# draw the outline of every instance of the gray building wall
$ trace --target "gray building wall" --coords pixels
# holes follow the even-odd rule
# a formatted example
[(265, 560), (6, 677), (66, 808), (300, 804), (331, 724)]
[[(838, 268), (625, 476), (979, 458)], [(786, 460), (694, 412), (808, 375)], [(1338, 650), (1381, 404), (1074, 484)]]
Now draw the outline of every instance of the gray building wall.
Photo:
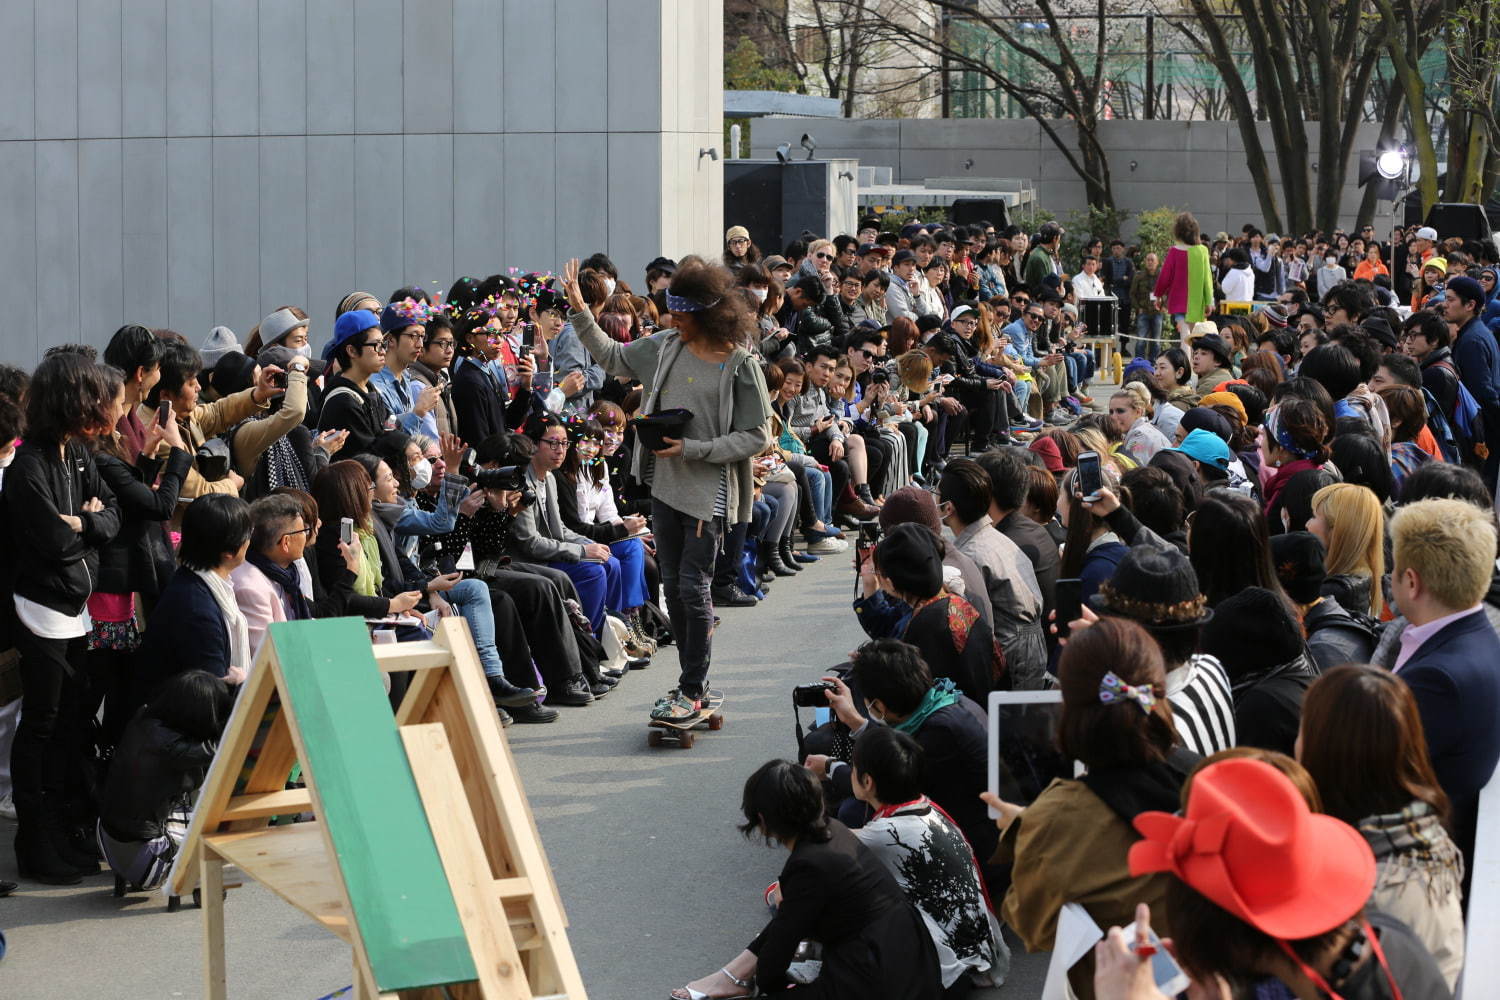
[(0, 332), (0, 360), (29, 364), (51, 343), (78, 339), (101, 345), (122, 322), (173, 327), (197, 344), (216, 323), (243, 333), (277, 305), (300, 304), (313, 315), (315, 345), (327, 337), (337, 299), (356, 287), (383, 296), (406, 282), (446, 289), (457, 275), (559, 269), (562, 258), (607, 249), (627, 277), (639, 284), (645, 262), (660, 253), (717, 252), (722, 246), (721, 164), (696, 152), (722, 143), (722, 14), (720, 0), (102, 0), (5, 0), (0, 5), (0, 267), (12, 289), (10, 315)]
[[(896, 183), (921, 183), (926, 177), (1029, 177), (1036, 185), (1039, 205), (1060, 215), (1085, 208), (1084, 188), (1067, 162), (1035, 121), (1028, 119), (879, 120), (768, 118), (757, 121), (752, 132), (754, 156), (773, 156), (777, 144), (790, 141), (795, 149), (803, 132), (814, 134), (819, 156), (857, 158), (863, 165), (892, 166)], [(1099, 138), (1109, 153), (1116, 204), (1131, 213), (1166, 206), (1191, 209), (1205, 231), (1238, 231), (1247, 222), (1261, 223), (1259, 203), (1244, 160), (1244, 146), (1237, 124), (1230, 122), (1116, 120), (1102, 123)], [(1341, 225), (1353, 225), (1362, 195), (1351, 170), (1341, 205)], [(1365, 125), (1354, 148), (1373, 148), (1379, 125)], [(1061, 135), (1071, 134), (1070, 122), (1053, 122)], [(1268, 127), (1261, 127), (1266, 149), (1272, 149)], [(1307, 126), (1310, 142), (1316, 147), (1315, 122)], [(1273, 152), (1268, 157), (1273, 178), (1278, 165)]]

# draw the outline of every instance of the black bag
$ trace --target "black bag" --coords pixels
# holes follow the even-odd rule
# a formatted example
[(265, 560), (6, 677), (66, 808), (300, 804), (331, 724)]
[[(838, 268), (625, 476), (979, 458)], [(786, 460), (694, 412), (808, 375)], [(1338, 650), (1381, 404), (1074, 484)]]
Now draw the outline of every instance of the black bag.
[(231, 453), (229, 444), (220, 437), (207, 439), (197, 450), (194, 459), (194, 464), (200, 476), (207, 482), (216, 482), (225, 478), (231, 467)]
[(637, 417), (632, 423), (638, 439), (648, 450), (655, 451), (667, 447), (663, 438), (670, 437), (681, 440), (684, 430), (693, 417), (692, 411), (681, 408), (675, 408), (660, 411), (651, 415)]

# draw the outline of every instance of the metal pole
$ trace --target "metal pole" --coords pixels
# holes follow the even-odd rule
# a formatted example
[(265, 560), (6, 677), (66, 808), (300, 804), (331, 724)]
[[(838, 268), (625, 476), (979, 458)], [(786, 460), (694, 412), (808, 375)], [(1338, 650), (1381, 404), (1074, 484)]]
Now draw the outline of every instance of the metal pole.
[(942, 34), (941, 50), (942, 54), (940, 71), (941, 103), (941, 117), (945, 119), (950, 117), (951, 107), (949, 55), (949, 45), (951, 44), (950, 17), (945, 11), (941, 16), (940, 26)]
[(1146, 52), (1145, 83), (1145, 118), (1150, 121), (1155, 119), (1154, 97), (1155, 75), (1154, 15), (1148, 13), (1145, 17), (1145, 48)]

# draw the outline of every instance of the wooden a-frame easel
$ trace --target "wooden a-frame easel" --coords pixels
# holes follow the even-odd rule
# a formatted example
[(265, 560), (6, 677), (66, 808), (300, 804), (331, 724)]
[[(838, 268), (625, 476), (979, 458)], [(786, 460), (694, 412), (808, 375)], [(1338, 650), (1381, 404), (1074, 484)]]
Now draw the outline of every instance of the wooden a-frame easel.
[[(433, 640), (372, 646), (364, 622), (351, 618), (273, 624), (241, 693), (199, 797), (186, 839), (165, 891), (178, 897), (200, 883), (205, 927), (205, 997), (226, 998), (223, 868), (229, 862), (351, 944), (357, 999), (437, 1000), (444, 997), (496, 1000), (583, 1000), (586, 995), (566, 934), (566, 919), (535, 823), (465, 622), (455, 617), (443, 620)], [(380, 675), (411, 670), (413, 679), (394, 718)], [(287, 778), (300, 761), (305, 788), (287, 788)], [(273, 818), (309, 813), (314, 821), (271, 825)]]

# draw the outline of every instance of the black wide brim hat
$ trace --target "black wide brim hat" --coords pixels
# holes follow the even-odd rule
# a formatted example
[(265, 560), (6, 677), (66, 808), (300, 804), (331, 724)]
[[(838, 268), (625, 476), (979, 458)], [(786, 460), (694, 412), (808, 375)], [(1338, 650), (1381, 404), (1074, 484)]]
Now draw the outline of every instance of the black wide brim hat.
[(1153, 632), (1168, 632), (1198, 628), (1210, 621), (1214, 614), (1200, 590), (1195, 571), (1187, 556), (1174, 547), (1161, 548), (1151, 545), (1136, 545), (1127, 552), (1112, 575), (1087, 602), (1096, 613), (1131, 619)]

